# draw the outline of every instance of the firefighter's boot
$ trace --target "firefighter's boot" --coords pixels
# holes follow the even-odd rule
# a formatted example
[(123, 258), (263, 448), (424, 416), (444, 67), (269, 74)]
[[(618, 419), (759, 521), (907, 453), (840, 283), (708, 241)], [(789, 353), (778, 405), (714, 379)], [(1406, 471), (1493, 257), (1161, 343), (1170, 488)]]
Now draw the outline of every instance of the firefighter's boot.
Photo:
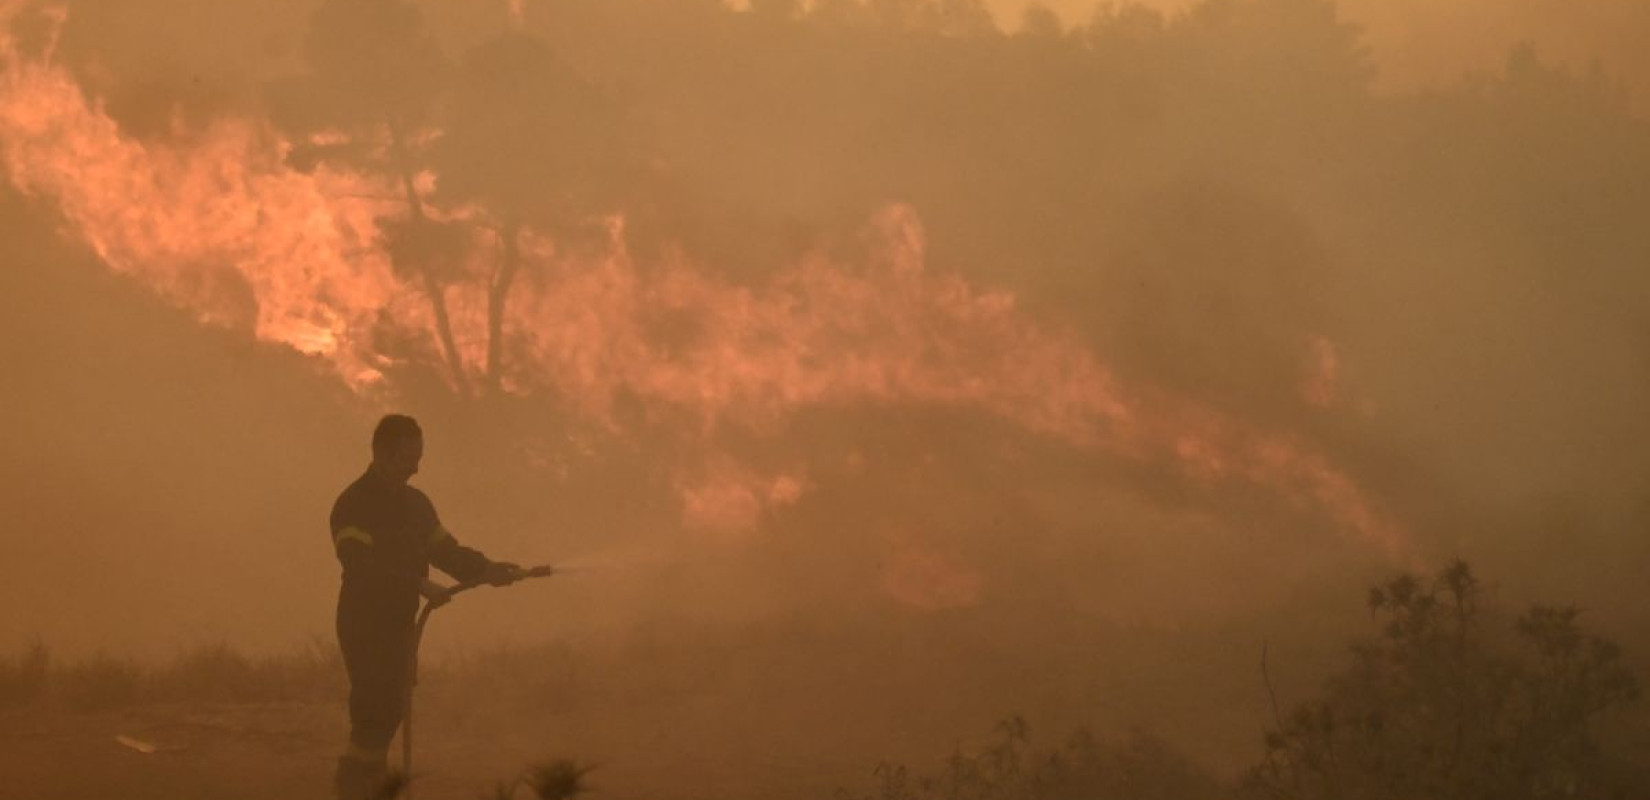
[(346, 754), (338, 759), (334, 780), (335, 800), (374, 800), (383, 796), (382, 788), (389, 777), (386, 762), (387, 753), (369, 753), (353, 747)]

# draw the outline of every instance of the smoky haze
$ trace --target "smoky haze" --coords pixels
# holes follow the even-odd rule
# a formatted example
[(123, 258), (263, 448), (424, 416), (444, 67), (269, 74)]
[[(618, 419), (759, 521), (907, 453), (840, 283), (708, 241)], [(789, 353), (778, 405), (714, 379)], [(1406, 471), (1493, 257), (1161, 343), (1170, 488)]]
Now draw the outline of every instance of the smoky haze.
[[(1594, 0), (1581, 5), (1556, 2), (1503, 3), (1492, 0), (1451, 0), (1442, 3), (1419, 0), (1346, 0), (1336, 6), (1344, 19), (1358, 27), (1377, 67), (1374, 86), (1379, 90), (1405, 92), (1456, 85), (1464, 74), (1490, 75), (1499, 70), (1509, 48), (1525, 43), (1535, 44), (1549, 58), (1584, 73), (1596, 67), (1630, 90), (1639, 104), (1650, 81), (1650, 65), (1637, 41), (1650, 22), (1650, 10), (1631, 0)], [(1050, 15), (1068, 25), (1088, 24), (1099, 8), (1121, 5), (1067, 0), (1025, 3), (1005, 1), (988, 4), (996, 19), (1007, 27), (1045, 24)], [(1160, 0), (1131, 4), (1166, 15), (1182, 14), (1197, 4), (1181, 0)]]
[(240, 2), (75, 0), (62, 5), (0, 4), (9, 31), (0, 94), (0, 143), (11, 179), (0, 206), (9, 256), (1, 298), (6, 497), (0, 642), (156, 657), (202, 641), (273, 651), (329, 634), (338, 573), (324, 525), (333, 497), (366, 466), (371, 424), (390, 409), (417, 415), (428, 436), (421, 485), (461, 540), (498, 558), (582, 567), (559, 580), (455, 604), (431, 647), (447, 653), (545, 641), (700, 653), (682, 669), (713, 686), (771, 672), (774, 702), (844, 702), (840, 726), (885, 709), (912, 752), (938, 752), (1005, 713), (1114, 730), (1144, 725), (1225, 770), (1252, 760), (1267, 701), (1254, 666), (1264, 640), (1291, 686), (1314, 686), (1375, 579), (1463, 555), (1511, 597), (1573, 600), (1630, 645), (1646, 619), (1631, 598), (1645, 568), (1650, 389), (1650, 129), (1643, 115), (1645, 18), (1638, 4), (1446, 4), (1241, 0), (1027, 12), (962, 0), (753, 0), (744, 11), (706, 0)]

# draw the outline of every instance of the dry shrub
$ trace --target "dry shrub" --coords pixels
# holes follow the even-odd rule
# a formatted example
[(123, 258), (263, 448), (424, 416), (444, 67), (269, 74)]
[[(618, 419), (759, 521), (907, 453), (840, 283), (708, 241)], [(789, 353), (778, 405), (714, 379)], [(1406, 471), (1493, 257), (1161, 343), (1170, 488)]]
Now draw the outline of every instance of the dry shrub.
[(145, 696), (146, 672), (140, 664), (130, 659), (118, 659), (105, 653), (99, 652), (87, 658), (70, 664), (52, 674), (51, 680), (56, 698), (74, 711), (102, 711), (130, 706), (140, 701)]
[(979, 750), (955, 752), (938, 773), (917, 775), (903, 765), (881, 764), (875, 771), (877, 786), (866, 794), (841, 793), (846, 800), (1212, 800), (1222, 796), (1221, 786), (1214, 777), (1155, 738), (1140, 732), (1120, 741), (1103, 741), (1082, 729), (1057, 748), (1043, 749), (1033, 746), (1028, 724), (1017, 715), (998, 724), (993, 740)]
[(36, 640), (17, 656), (0, 659), (0, 708), (17, 708), (39, 702), (45, 694), (50, 663), (50, 652), (43, 642)]

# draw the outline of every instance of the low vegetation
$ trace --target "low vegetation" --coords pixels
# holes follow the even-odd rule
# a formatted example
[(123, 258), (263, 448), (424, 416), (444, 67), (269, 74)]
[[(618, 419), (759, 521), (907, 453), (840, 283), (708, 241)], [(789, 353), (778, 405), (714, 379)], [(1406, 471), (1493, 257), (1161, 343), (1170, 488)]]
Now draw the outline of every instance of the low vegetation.
[(1123, 800), (1211, 800), (1222, 796), (1221, 786), (1214, 777), (1156, 738), (1140, 733), (1121, 741), (1104, 741), (1082, 730), (1055, 747), (1041, 747), (1033, 744), (1030, 726), (1021, 717), (1012, 717), (998, 724), (992, 741), (980, 749), (956, 751), (936, 774), (916, 774), (903, 765), (881, 764), (875, 771), (876, 785), (871, 791), (844, 795), (847, 800)]
[(1330, 678), (1319, 697), (1277, 717), (1264, 735), (1265, 755), (1235, 786), (1226, 787), (1161, 742), (1143, 735), (1119, 742), (1102, 742), (1083, 731), (1056, 748), (1034, 748), (1026, 722), (1015, 717), (999, 725), (995, 741), (978, 750), (957, 752), (935, 772), (917, 773), (902, 765), (879, 765), (871, 791), (844, 795), (851, 800), (1101, 800), (1112, 798), (1195, 800), (1234, 796), (1248, 800), (1530, 800), (1640, 797), (1650, 782), (1650, 762), (1644, 755), (1646, 720), (1630, 713), (1639, 694), (1637, 675), (1614, 642), (1584, 631), (1578, 607), (1535, 605), (1513, 616), (1491, 601), (1467, 564), (1456, 560), (1431, 577), (1400, 576), (1370, 590), (1367, 601), (1378, 632), (1352, 644), (1350, 664)]
[(1621, 721), (1623, 710), (1638, 697), (1638, 680), (1615, 643), (1582, 630), (1579, 608), (1536, 605), (1513, 617), (1491, 603), (1467, 564), (1457, 560), (1428, 581), (1405, 575), (1370, 590), (1368, 606), (1381, 627), (1377, 637), (1354, 645), (1351, 664), (1331, 680), (1320, 697), (1297, 708), (1266, 735), (1266, 759), (1249, 774), (1245, 788), (1251, 797), (1309, 800), (1406, 800), (1410, 798), (1489, 798), (1523, 800), (1640, 796), (1650, 774), (1643, 750), (1631, 752), (1621, 736), (1607, 735), (1607, 724)]
[[(1576, 607), (1536, 605), (1512, 614), (1493, 600), (1465, 562), (1453, 562), (1430, 577), (1400, 576), (1369, 590), (1372, 631), (1354, 640), (1347, 665), (1330, 677), (1316, 697), (1276, 716), (1263, 734), (1264, 755), (1235, 782), (1227, 782), (1148, 733), (1109, 739), (1084, 730), (1052, 743), (1036, 738), (1029, 723), (1018, 715), (1001, 722), (983, 746), (961, 749), (926, 771), (891, 762), (876, 766), (868, 786), (839, 792), (839, 800), (1342, 800), (1627, 798), (1650, 783), (1650, 724), (1637, 704), (1640, 681), (1633, 665), (1614, 642), (1585, 630)], [(345, 692), (342, 664), (331, 643), (317, 642), (288, 653), (252, 658), (222, 645), (195, 648), (156, 666), (101, 654), (61, 661), (40, 641), (0, 659), (0, 710), (101, 711), (149, 703), (338, 702)], [(590, 766), (554, 759), (529, 768), (482, 796), (505, 800), (526, 792), (543, 800), (564, 800), (587, 792)], [(462, 659), (430, 671), (433, 684), (485, 685), (520, 681), (484, 680), (524, 672), (520, 654), (501, 653)], [(573, 682), (580, 669), (564, 647), (534, 653), (531, 666), (541, 682), (525, 684), (538, 705), (566, 703), (565, 693), (549, 692), (548, 682)], [(399, 797), (407, 781), (387, 783), (383, 797)], [(1256, 692), (1273, 689), (1257, 677)]]
[(332, 644), (318, 641), (287, 652), (255, 657), (238, 652), (222, 642), (186, 650), (168, 661), (152, 664), (102, 653), (71, 659), (57, 658), (46, 644), (36, 641), (15, 656), (0, 658), (0, 709), (35, 707), (78, 712), (106, 711), (147, 704), (180, 703), (334, 702), (345, 693), (345, 678), (340, 657)]

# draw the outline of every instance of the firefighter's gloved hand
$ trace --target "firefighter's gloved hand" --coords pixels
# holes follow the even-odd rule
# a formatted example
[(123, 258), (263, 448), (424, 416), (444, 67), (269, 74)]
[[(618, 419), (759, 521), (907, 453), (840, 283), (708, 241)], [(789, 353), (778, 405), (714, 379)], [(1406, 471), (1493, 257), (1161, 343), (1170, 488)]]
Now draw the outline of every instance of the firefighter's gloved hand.
[(420, 593), (428, 602), (431, 608), (437, 608), (446, 604), (451, 600), (450, 590), (427, 578), (421, 581), (419, 589)]
[(483, 574), (483, 580), (493, 586), (506, 586), (524, 577), (524, 570), (517, 564), (506, 562), (489, 562)]

